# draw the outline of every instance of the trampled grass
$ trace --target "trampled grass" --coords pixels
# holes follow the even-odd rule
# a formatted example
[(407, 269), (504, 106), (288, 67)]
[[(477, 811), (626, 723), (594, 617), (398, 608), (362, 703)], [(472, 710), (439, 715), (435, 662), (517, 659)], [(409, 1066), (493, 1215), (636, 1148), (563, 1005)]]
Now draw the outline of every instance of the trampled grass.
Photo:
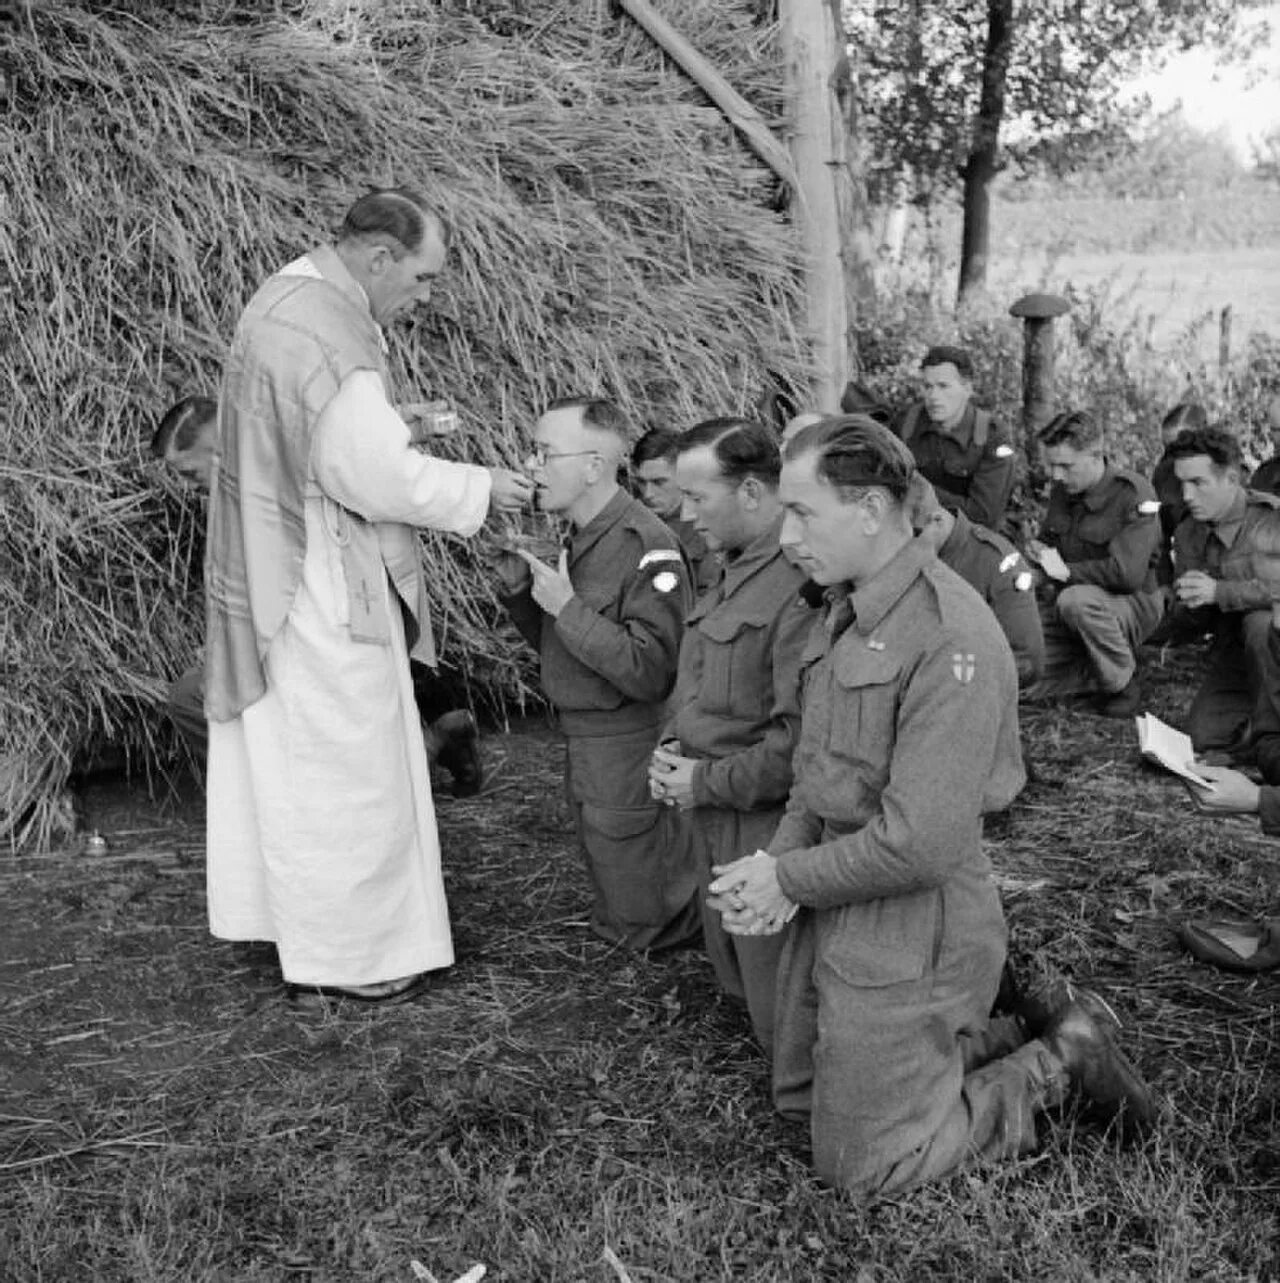
[[(720, 998), (698, 951), (638, 959), (607, 949), (586, 931), (584, 889), (559, 791), (560, 744), (537, 726), (486, 739), (492, 780), (479, 799), (438, 802), (459, 963), (414, 1005), (373, 1015), (300, 1016), (285, 1005), (276, 971), (260, 954), (211, 941), (202, 918), (202, 807), (198, 789), (157, 806), (115, 787), (90, 790), (88, 816), (114, 838), (110, 855), (9, 857), (0, 867), (7, 923), (0, 945), (0, 1062), (5, 1084), (0, 1136), (0, 1277), (16, 1280), (411, 1280), (414, 1258), (445, 1280), (482, 1261), (494, 1280), (834, 1280), (1266, 1280), (1278, 1275), (1277, 976), (1250, 979), (1213, 971), (1179, 951), (1171, 925), (1186, 915), (1275, 911), (1277, 848), (1253, 824), (1198, 816), (1175, 781), (1138, 763), (1132, 728), (1053, 708), (1027, 713), (1024, 732), (1038, 773), (991, 852), (1004, 886), (1015, 954), (1025, 973), (1057, 968), (1107, 993), (1126, 1022), (1125, 1043), (1164, 1101), (1157, 1135), (1129, 1151), (1070, 1112), (1045, 1122), (1039, 1154), (994, 1170), (968, 1169), (936, 1187), (867, 1208), (817, 1185), (807, 1171), (804, 1132), (771, 1114), (765, 1067), (739, 1010)], [(1150, 709), (1176, 722), (1188, 695), (1196, 656), (1181, 653), (1152, 671)]]

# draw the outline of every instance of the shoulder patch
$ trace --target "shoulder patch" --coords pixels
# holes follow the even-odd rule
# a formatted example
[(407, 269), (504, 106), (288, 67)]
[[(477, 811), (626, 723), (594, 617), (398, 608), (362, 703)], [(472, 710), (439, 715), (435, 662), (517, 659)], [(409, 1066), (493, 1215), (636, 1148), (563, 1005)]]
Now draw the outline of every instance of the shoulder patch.
[(669, 593), (678, 586), (679, 578), (675, 573), (669, 570), (657, 572), (652, 581), (653, 587), (660, 593)]
[(680, 551), (673, 549), (653, 549), (644, 553), (639, 562), (638, 569), (643, 569), (652, 564), (666, 562), (674, 562), (679, 563), (683, 560)]
[(1012, 445), (1002, 443), (996, 446), (993, 452), (995, 457), (1002, 459), (1011, 457), (1014, 453), (1014, 449)]
[(999, 573), (1006, 573), (1015, 567), (1018, 563), (1020, 559), (1020, 554), (1015, 550), (1006, 555), (999, 564)]
[(1159, 500), (1153, 499), (1140, 501), (1137, 507), (1137, 513), (1144, 515), (1153, 515), (1159, 512), (1161, 505)]
[(1032, 573), (1028, 570), (1024, 570), (1015, 577), (1014, 583), (1017, 590), (1025, 592), (1030, 590), (1033, 586), (1034, 580)]

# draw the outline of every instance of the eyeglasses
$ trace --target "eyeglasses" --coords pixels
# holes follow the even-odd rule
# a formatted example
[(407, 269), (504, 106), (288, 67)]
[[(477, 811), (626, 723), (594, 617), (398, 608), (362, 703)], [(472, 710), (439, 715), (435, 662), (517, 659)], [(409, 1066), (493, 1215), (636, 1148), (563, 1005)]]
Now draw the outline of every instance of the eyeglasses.
[(593, 455), (598, 456), (600, 452), (593, 450), (588, 450), (573, 452), (558, 452), (550, 451), (545, 445), (534, 443), (529, 452), (529, 456), (536, 466), (543, 466), (549, 461), (557, 459)]

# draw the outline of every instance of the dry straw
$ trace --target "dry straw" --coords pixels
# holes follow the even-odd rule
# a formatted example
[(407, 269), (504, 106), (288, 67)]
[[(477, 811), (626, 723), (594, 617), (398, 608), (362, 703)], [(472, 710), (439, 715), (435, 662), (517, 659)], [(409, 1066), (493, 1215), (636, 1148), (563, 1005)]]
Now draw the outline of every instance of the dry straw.
[[(369, 186), (405, 181), (431, 191), (457, 228), (451, 271), (432, 310), (394, 344), (405, 396), (443, 396), (458, 405), (464, 430), (453, 452), (482, 462), (514, 462), (538, 404), (581, 389), (617, 397), (641, 428), (746, 409), (761, 391), (765, 370), (802, 377), (807, 356), (797, 329), (796, 245), (765, 174), (718, 114), (626, 18), (599, 2), (306, 3), (191, 0), (111, 5), (72, 0), (29, 8), (13, 39), (10, 99), (0, 118), (0, 164), (5, 180), (0, 259), (9, 288), (0, 293), (6, 412), (0, 426), (0, 844), (47, 841), (57, 795), (77, 761), (110, 743), (150, 766), (174, 750), (161, 710), (165, 684), (196, 656), (201, 630), (199, 501), (162, 480), (144, 454), (155, 419), (179, 395), (215, 390), (222, 355), (242, 304), (270, 271), (326, 236), (349, 201)], [(424, 543), (445, 655), (474, 698), (523, 691), (521, 651), (504, 630), (486, 578), (458, 541), (429, 536)], [(754, 24), (756, 4), (671, 0), (666, 12), (771, 119), (782, 111), (772, 32)]]

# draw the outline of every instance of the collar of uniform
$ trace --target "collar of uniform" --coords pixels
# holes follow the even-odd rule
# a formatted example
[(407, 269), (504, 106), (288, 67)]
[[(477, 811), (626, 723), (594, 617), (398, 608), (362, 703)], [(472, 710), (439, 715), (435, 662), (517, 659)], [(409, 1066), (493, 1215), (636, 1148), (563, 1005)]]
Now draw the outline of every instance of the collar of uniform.
[(1234, 543), (1242, 526), (1248, 507), (1248, 495), (1241, 487), (1227, 512), (1219, 521), (1211, 523), (1211, 530), (1224, 546), (1230, 548)]
[(955, 520), (951, 531), (947, 538), (939, 549), (937, 554), (940, 560), (945, 560), (943, 552), (956, 552), (971, 535), (973, 524), (964, 512), (957, 510), (952, 513)]
[(620, 487), (602, 509), (584, 525), (574, 530), (571, 537), (572, 556), (579, 556), (596, 543), (602, 536), (625, 516), (633, 499)]
[(775, 521), (732, 559), (726, 559), (722, 577), (725, 596), (734, 592), (738, 587), (781, 554), (780, 537), (782, 518), (780, 514)]
[(962, 441), (968, 441), (972, 440), (975, 422), (975, 408), (972, 397), (966, 402), (964, 410), (960, 418), (953, 428), (946, 428), (930, 419), (926, 411), (922, 411), (924, 418), (923, 431), (930, 431)]
[(1115, 479), (1115, 473), (1110, 463), (1104, 463), (1104, 470), (1098, 481), (1082, 494), (1076, 497), (1088, 509), (1095, 512), (1103, 508), (1109, 500)]
[(871, 633), (882, 621), (927, 565), (937, 561), (933, 550), (918, 539), (911, 538), (873, 578), (856, 589), (851, 595), (855, 616), (854, 626), (864, 635)]

